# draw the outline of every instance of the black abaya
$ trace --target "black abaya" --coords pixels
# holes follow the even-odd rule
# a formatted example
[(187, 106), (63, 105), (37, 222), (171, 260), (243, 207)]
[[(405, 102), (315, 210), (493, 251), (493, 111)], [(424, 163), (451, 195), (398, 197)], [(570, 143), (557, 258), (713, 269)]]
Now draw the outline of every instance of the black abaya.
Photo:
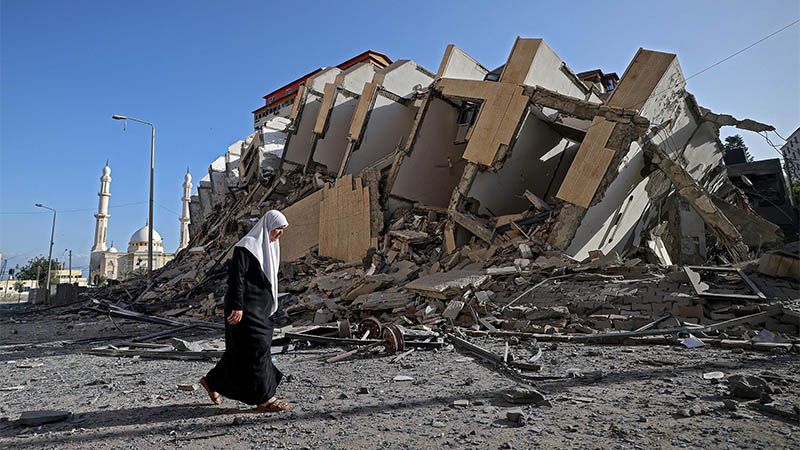
[(225, 397), (253, 405), (261, 404), (274, 396), (276, 389), (283, 375), (272, 363), (270, 350), (274, 326), (274, 322), (269, 314), (273, 300), (270, 284), (263, 272), (257, 259), (247, 249), (235, 247), (227, 282), (228, 287), (225, 298), (225, 318), (229, 316), (232, 310), (243, 310), (242, 320), (235, 325), (226, 324), (226, 349), (222, 357), (215, 367), (208, 372), (206, 379), (210, 389), (219, 393)]

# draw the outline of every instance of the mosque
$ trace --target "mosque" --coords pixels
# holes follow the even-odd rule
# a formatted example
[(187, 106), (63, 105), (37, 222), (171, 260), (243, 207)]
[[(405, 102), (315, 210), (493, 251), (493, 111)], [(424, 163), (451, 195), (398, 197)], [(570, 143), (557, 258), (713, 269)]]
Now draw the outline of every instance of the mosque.
[[(148, 253), (148, 226), (146, 225), (135, 231), (129, 240), (126, 252), (121, 252), (115, 248), (113, 242), (109, 248), (106, 244), (107, 240), (108, 223), (110, 216), (109, 211), (111, 172), (110, 166), (106, 162), (101, 178), (98, 211), (95, 215), (96, 223), (94, 241), (90, 258), (90, 282), (95, 285), (99, 284), (103, 279), (114, 280), (126, 279), (131, 273), (140, 269), (146, 270)], [(189, 239), (189, 202), (191, 194), (191, 175), (187, 172), (184, 178), (182, 202), (183, 206), (181, 216), (179, 220), (181, 224), (180, 239), (180, 245), (175, 253), (165, 251), (163, 241), (159, 233), (153, 228), (153, 257), (152, 266), (154, 270), (162, 267), (174, 258), (177, 253), (188, 245)]]

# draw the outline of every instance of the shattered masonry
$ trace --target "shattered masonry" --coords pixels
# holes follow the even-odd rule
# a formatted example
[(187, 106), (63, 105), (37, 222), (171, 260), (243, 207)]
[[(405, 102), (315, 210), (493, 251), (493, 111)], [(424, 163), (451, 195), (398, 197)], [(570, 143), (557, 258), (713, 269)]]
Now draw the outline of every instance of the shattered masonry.
[[(267, 209), (282, 208), (291, 224), (281, 239), (283, 284), (290, 295), (287, 311), (296, 324), (320, 324), (354, 315), (361, 318), (383, 311), (381, 322), (396, 320), (427, 326), (449, 321), (488, 330), (545, 331), (540, 320), (556, 323), (565, 332), (595, 332), (608, 329), (631, 330), (665, 314), (702, 324), (771, 309), (739, 304), (751, 295), (745, 282), (758, 284), (770, 300), (796, 298), (797, 250), (781, 250), (784, 236), (779, 227), (754, 213), (745, 196), (727, 176), (719, 127), (732, 126), (751, 131), (773, 130), (771, 126), (704, 109), (687, 90), (677, 55), (639, 48), (621, 78), (598, 70), (576, 74), (543, 39), (517, 39), (504, 65), (491, 71), (453, 44), (447, 47), (436, 74), (410, 60), (319, 69), (298, 86), (288, 117), (260, 117), (257, 131), (233, 145), (212, 163), (189, 202), (191, 243), (160, 273), (152, 290), (141, 285), (134, 303), (148, 304), (168, 296), (170, 304), (190, 304), (203, 297), (221, 299), (225, 259), (234, 244)], [(733, 265), (737, 267), (762, 255), (760, 273), (749, 271), (749, 278), (713, 272), (713, 283), (734, 296), (700, 294), (673, 265)], [(797, 334), (797, 313), (783, 311), (768, 319), (769, 329)], [(541, 308), (528, 308), (528, 284)], [(493, 308), (513, 299), (521, 304)], [(613, 285), (623, 279), (631, 285)]]

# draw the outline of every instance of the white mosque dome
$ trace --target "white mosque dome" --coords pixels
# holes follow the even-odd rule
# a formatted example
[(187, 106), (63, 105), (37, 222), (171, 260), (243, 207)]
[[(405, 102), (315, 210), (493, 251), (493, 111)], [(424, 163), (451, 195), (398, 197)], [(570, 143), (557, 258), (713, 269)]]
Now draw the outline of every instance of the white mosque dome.
[(115, 248), (113, 242), (111, 246), (107, 251), (107, 252), (112, 253), (118, 253), (118, 250)]
[[(148, 226), (144, 226), (133, 233), (128, 244), (128, 253), (142, 252), (146, 252), (148, 245)], [(153, 228), (153, 247), (154, 251), (163, 251), (163, 241), (159, 233)]]

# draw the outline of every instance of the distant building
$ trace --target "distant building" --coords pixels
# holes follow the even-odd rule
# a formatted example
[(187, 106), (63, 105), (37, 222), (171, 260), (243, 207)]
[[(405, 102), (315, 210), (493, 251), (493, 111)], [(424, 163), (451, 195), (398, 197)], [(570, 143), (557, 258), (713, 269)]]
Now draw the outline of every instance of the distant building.
[(791, 182), (796, 183), (800, 183), (800, 126), (788, 138), (785, 144), (782, 146), (781, 151), (785, 161), (787, 174)]
[[(111, 169), (107, 163), (101, 177), (101, 188), (98, 194), (99, 198), (98, 214), (95, 214), (96, 222), (95, 237), (90, 258), (89, 280), (95, 285), (102, 279), (124, 279), (137, 270), (146, 270), (148, 254), (148, 229), (147, 224), (134, 232), (128, 243), (127, 252), (119, 252), (112, 243), (111, 248), (106, 245), (108, 222), (110, 215), (108, 210), (110, 198)], [(153, 229), (153, 259), (152, 266), (154, 270), (162, 267), (174, 258), (175, 253), (165, 252), (163, 241), (159, 233)], [(181, 244), (189, 238), (181, 236)], [(191, 182), (188, 174), (184, 184)], [(187, 232), (183, 226), (180, 233)]]
[[(9, 279), (7, 284), (5, 281), (0, 282), (0, 293), (9, 293), (7, 294), (16, 293), (21, 293), (30, 291), (32, 289), (38, 289), (38, 284), (37, 280), (23, 280)], [(8, 289), (6, 291), (6, 285)]]
[(583, 81), (589, 88), (594, 87), (599, 93), (604, 94), (611, 93), (619, 82), (619, 76), (615, 73), (604, 73), (599, 68), (594, 70), (578, 73), (577, 77)]
[[(254, 129), (258, 129), (271, 118), (277, 116), (288, 117), (292, 105), (297, 94), (298, 88), (303, 83), (309, 78), (323, 70), (325, 68), (319, 68), (267, 94), (263, 97), (265, 101), (265, 105), (253, 111), (254, 125)], [(387, 56), (383, 54), (369, 50), (364, 52), (351, 58), (337, 66), (339, 69), (344, 70), (353, 66), (359, 63), (365, 63), (374, 65), (378, 68), (384, 68), (391, 64), (392, 60)]]
[(71, 271), (68, 269), (54, 271), (53, 278), (54, 282), (57, 284), (69, 283), (78, 284), (78, 286), (87, 286), (87, 279), (83, 275), (81, 269), (72, 269)]
[(756, 213), (781, 228), (788, 243), (798, 238), (798, 210), (791, 205), (782, 168), (780, 158), (770, 159), (744, 163), (727, 165), (727, 173), (730, 180), (733, 184), (744, 192)]

